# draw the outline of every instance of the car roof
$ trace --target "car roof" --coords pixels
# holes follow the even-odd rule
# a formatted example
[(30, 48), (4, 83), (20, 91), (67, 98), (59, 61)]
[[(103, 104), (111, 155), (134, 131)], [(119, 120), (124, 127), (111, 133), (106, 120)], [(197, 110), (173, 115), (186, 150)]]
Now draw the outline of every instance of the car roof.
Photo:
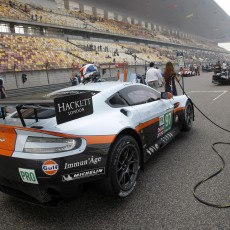
[(51, 94), (48, 95), (58, 94), (62, 92), (73, 91), (86, 91), (96, 91), (101, 92), (106, 91), (112, 88), (117, 88), (118, 90), (128, 85), (129, 85), (133, 84), (129, 82), (111, 81), (107, 81), (109, 82), (101, 82), (93, 83), (81, 84), (74, 86), (69, 87), (61, 89), (51, 93)]

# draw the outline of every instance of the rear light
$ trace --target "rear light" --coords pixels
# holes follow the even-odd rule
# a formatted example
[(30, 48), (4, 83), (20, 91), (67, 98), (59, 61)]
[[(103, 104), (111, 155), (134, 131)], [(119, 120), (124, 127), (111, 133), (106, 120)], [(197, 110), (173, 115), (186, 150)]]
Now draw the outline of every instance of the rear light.
[(42, 137), (28, 136), (24, 147), (23, 152), (28, 153), (38, 153), (36, 154), (43, 153), (56, 153), (68, 151), (80, 148), (82, 145), (82, 139), (80, 138), (74, 138), (76, 139), (68, 138), (58, 138)]

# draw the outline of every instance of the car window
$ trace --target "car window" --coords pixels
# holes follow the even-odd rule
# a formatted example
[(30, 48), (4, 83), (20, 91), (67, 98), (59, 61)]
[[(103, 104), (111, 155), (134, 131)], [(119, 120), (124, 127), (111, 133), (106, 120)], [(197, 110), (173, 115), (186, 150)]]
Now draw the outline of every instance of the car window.
[(123, 99), (119, 93), (117, 93), (111, 97), (107, 102), (111, 107), (117, 107), (115, 108), (120, 107), (128, 106), (127, 102)]
[(120, 92), (121, 95), (124, 100), (128, 102), (129, 105), (134, 105), (147, 103), (158, 100), (160, 97), (160, 93), (146, 86), (140, 85), (136, 85), (134, 86), (130, 86)]

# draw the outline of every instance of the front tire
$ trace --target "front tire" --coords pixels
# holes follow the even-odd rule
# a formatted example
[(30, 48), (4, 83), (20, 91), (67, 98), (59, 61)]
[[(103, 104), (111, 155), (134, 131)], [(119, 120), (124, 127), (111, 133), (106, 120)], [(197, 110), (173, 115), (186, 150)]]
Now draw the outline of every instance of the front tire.
[(109, 166), (108, 167), (107, 177), (103, 180), (96, 183), (96, 190), (105, 194), (114, 196), (119, 197), (126, 197), (131, 194), (135, 187), (138, 174), (140, 166), (140, 150), (138, 145), (136, 141), (133, 137), (129, 136), (122, 136), (117, 139), (112, 148), (110, 152)]
[(182, 130), (183, 131), (187, 131), (191, 130), (191, 129), (193, 125), (194, 115), (194, 111), (192, 103), (190, 100), (188, 100), (185, 107), (184, 114), (184, 121), (182, 127), (181, 131)]

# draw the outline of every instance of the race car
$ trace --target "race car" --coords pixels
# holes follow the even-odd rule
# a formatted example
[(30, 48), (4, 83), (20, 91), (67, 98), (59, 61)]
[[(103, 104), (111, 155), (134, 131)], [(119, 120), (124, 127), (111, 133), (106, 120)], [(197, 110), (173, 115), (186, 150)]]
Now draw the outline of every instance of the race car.
[(202, 71), (205, 72), (213, 72), (214, 71), (214, 67), (211, 65), (202, 65)]
[(195, 71), (193, 71), (188, 68), (184, 68), (180, 70), (179, 75), (183, 76), (181, 77), (186, 77), (195, 76)]
[(213, 77), (212, 78), (212, 83), (217, 84), (217, 85), (220, 84), (230, 84), (230, 80), (229, 71), (227, 70), (222, 70), (219, 72), (214, 73)]
[[(161, 93), (145, 85), (137, 83), (109, 82), (101, 82), (77, 85), (54, 92), (41, 99), (1, 100), (0, 104), (3, 115), (0, 126), (0, 191), (27, 201), (43, 205), (55, 205), (64, 200), (75, 197), (80, 194), (85, 185), (91, 185), (102, 193), (118, 197), (127, 197), (134, 190), (140, 169), (144, 169), (144, 163), (158, 152), (166, 145), (182, 130), (187, 131), (192, 128), (194, 117), (194, 111), (192, 101), (184, 95), (174, 96), (170, 93)], [(17, 109), (6, 117), (3, 111), (6, 105), (8, 110), (13, 107)]]

